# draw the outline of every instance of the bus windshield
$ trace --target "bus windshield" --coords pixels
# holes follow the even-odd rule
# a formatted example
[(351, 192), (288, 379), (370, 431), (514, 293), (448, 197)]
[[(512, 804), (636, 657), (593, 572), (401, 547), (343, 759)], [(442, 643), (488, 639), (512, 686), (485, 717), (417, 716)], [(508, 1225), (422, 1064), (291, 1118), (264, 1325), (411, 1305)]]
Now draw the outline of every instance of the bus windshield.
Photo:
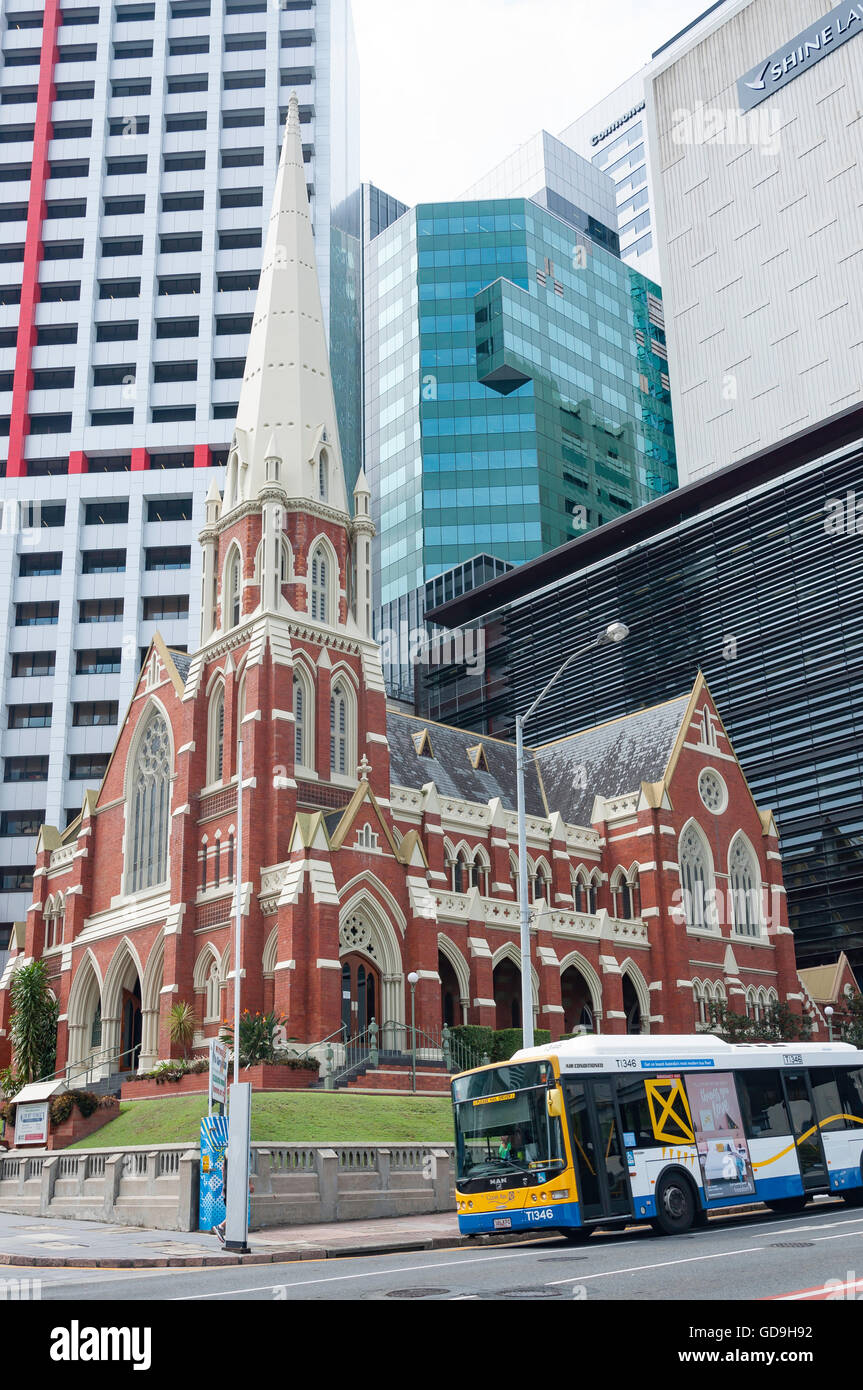
[(458, 1079), (453, 1083), (457, 1157), (457, 1181), (502, 1178), (508, 1183), (521, 1174), (534, 1176), (541, 1182), (549, 1170), (557, 1171), (564, 1166), (564, 1153), (559, 1120), (548, 1116), (546, 1102), (547, 1084), (554, 1079), (549, 1064), (530, 1062), (473, 1074)]

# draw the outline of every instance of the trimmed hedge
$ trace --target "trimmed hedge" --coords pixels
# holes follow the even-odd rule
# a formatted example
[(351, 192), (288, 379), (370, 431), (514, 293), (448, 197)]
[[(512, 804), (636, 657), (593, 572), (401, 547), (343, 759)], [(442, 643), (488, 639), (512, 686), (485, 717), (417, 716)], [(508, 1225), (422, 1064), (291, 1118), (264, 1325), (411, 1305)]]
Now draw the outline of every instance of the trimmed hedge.
[[(495, 1063), (509, 1060), (513, 1054), (523, 1046), (523, 1033), (521, 1028), (513, 1028), (498, 1030), (476, 1025), (463, 1025), (450, 1028), (450, 1035), (454, 1041), (462, 1043), (474, 1052), (478, 1060), (484, 1055), (488, 1055), (490, 1061)], [(547, 1045), (551, 1040), (550, 1030), (535, 1029), (534, 1042), (537, 1047)]]
[[(523, 1045), (523, 1032), (521, 1028), (511, 1028), (496, 1031), (493, 1036), (493, 1043), (490, 1055), (492, 1062), (503, 1062), (509, 1060), (517, 1050), (521, 1049)], [(534, 1029), (534, 1046), (547, 1046), (551, 1040), (550, 1030), (540, 1029)]]
[(449, 1031), (454, 1044), (459, 1044), (469, 1049), (475, 1054), (478, 1064), (486, 1053), (491, 1058), (494, 1030), (489, 1027), (474, 1025), (452, 1026)]

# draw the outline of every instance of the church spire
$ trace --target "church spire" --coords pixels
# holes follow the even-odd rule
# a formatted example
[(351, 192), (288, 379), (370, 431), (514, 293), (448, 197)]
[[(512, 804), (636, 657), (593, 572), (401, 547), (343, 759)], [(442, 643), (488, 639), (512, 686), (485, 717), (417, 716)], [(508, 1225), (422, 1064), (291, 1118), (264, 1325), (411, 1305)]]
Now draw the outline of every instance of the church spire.
[(280, 485), (290, 497), (321, 501), (341, 512), (349, 512), (342, 462), (307, 189), (298, 103), (296, 93), (291, 96), (264, 249), (263, 261), (236, 420), (235, 441), (229, 459), (223, 515), (239, 503), (255, 497), (268, 482)]

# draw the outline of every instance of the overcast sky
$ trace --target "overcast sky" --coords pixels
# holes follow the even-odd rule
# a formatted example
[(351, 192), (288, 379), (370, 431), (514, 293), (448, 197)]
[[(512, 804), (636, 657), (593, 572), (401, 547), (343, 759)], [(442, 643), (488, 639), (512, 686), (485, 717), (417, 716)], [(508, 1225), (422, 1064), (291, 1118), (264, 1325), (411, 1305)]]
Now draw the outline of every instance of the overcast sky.
[(709, 7), (708, 0), (520, 0), (352, 0), (361, 67), (362, 177), (408, 203), (454, 198), (542, 127), (556, 134), (640, 68), (661, 44)]

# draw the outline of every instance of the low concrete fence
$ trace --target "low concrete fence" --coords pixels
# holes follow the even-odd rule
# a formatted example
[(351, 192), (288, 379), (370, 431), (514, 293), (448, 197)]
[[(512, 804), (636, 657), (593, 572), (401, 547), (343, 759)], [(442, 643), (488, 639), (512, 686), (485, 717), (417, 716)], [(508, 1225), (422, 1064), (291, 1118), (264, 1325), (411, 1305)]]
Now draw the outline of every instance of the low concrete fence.
[[(446, 1145), (347, 1145), (253, 1144), (254, 1192), (252, 1199), (252, 1228), (414, 1215), (454, 1210), (454, 1147)], [(0, 1212), (91, 1220), (168, 1230), (189, 1231), (198, 1229), (199, 1150), (183, 1144), (155, 1148), (93, 1149), (74, 1153), (14, 1152), (0, 1157)]]

